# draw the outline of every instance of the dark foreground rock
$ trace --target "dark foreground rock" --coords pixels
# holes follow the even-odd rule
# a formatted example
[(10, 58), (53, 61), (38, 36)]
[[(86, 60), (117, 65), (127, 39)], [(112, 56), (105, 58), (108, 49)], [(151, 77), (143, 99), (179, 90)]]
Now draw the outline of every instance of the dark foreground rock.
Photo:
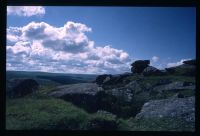
[(182, 62), (185, 64), (192, 65), (196, 65), (196, 60), (194, 58), (193, 60), (189, 60)]
[(187, 76), (195, 76), (196, 72), (196, 66), (195, 65), (183, 64), (182, 65), (174, 67), (166, 68), (166, 71), (170, 74), (176, 75)]
[(82, 84), (77, 84), (62, 86), (52, 89), (50, 94), (48, 95), (57, 98), (63, 99), (63, 100), (71, 102), (77, 106), (81, 107), (82, 108), (91, 113), (97, 112), (99, 110), (104, 110), (115, 114), (118, 116), (128, 116), (132, 113), (135, 112), (135, 109), (128, 106), (130, 103), (132, 99), (132, 95), (130, 91), (126, 87), (124, 91), (123, 88), (115, 90), (104, 90), (96, 84), (94, 83), (80, 83)]
[(76, 84), (60, 86), (55, 88), (56, 89), (51, 90), (51, 93), (48, 95), (56, 98), (60, 98), (73, 103), (74, 104), (85, 109), (90, 112), (95, 112), (97, 109), (97, 96), (99, 95), (98, 92), (102, 91), (102, 88), (97, 85), (98, 84), (92, 83), (79, 83), (81, 84)]
[(12, 79), (7, 81), (6, 86), (6, 92), (7, 96), (13, 98), (22, 97), (30, 94), (36, 92), (39, 86), (39, 84), (35, 81), (37, 80), (26, 78), (15, 78), (17, 79)]
[(117, 130), (118, 128), (118, 123), (117, 125), (116, 121), (112, 120), (111, 121), (103, 119), (99, 120), (101, 119), (95, 118), (93, 120), (93, 118), (89, 120), (87, 124), (87, 126), (86, 124), (88, 130), (110, 130), (108, 131), (113, 130)]
[(109, 103), (105, 103), (101, 100), (107, 98), (107, 96), (103, 91), (102, 87), (99, 87), (97, 84), (93, 83), (82, 83), (78, 84), (74, 84), (70, 85), (60, 86), (50, 91), (52, 92), (48, 95), (56, 98), (60, 98), (65, 100), (71, 102), (76, 105), (83, 108), (89, 112), (95, 112), (99, 109), (104, 105), (105, 108), (111, 105)]
[(140, 113), (136, 115), (136, 119), (145, 118), (161, 118), (166, 117), (182, 119), (189, 122), (194, 122), (195, 120), (195, 97), (193, 96), (194, 97), (182, 98), (174, 98), (159, 100), (150, 101), (144, 104)]

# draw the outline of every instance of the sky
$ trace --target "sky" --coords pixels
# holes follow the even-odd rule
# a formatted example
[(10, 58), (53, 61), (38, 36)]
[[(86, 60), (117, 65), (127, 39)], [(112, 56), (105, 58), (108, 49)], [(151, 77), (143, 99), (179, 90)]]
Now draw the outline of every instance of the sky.
[(196, 7), (97, 7), (57, 6), (7, 6), (7, 37), (6, 54), (7, 52), (6, 67), (7, 70), (25, 71), (37, 71), (61, 73), (102, 74), (108, 73), (111, 74), (130, 72), (130, 64), (136, 60), (145, 59), (149, 59), (152, 66), (161, 69), (174, 66), (181, 65), (184, 60), (195, 59), (196, 55)]

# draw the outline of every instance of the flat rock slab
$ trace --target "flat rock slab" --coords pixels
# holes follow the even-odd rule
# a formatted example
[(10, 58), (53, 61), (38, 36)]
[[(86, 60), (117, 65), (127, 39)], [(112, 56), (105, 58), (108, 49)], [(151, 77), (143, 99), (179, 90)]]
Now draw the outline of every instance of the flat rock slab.
[(57, 98), (70, 94), (81, 94), (92, 95), (96, 95), (96, 93), (103, 90), (103, 89), (96, 84), (94, 83), (82, 83), (78, 84), (75, 84), (60, 86), (52, 90), (51, 89), (51, 93), (49, 93), (49, 95), (55, 97), (59, 97)]
[(57, 98), (62, 99), (66, 101), (71, 102), (75, 105), (84, 109), (89, 112), (95, 112), (98, 110), (99, 106), (99, 100), (100, 98), (104, 98), (104, 96), (101, 96), (101, 92), (103, 92), (103, 89), (96, 84), (94, 83), (81, 83), (79, 84), (75, 84), (60, 86), (50, 91), (52, 92), (47, 95)]
[(160, 100), (156, 100), (150, 101), (144, 104), (142, 108), (141, 112), (136, 115), (136, 119), (145, 118), (158, 118), (169, 117), (183, 119), (189, 122), (194, 122), (195, 120), (195, 97), (189, 97), (185, 98), (173, 98)]

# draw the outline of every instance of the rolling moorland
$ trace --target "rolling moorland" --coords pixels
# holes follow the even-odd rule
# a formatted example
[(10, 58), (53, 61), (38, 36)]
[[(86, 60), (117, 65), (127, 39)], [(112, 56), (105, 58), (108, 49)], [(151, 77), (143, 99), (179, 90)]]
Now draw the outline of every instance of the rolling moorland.
[(161, 70), (149, 65), (151, 61), (147, 60), (139, 60), (132, 63), (131, 73), (126, 73), (115, 75), (108, 74), (100, 75), (65, 74), (36, 72), (12, 71), (7, 71), (6, 76), (6, 129), (11, 130), (31, 130), (35, 129), (44, 130), (50, 129), (57, 130), (102, 130), (137, 131), (195, 131), (195, 93), (196, 89), (195, 85), (196, 61), (192, 60), (184, 61), (182, 65)]

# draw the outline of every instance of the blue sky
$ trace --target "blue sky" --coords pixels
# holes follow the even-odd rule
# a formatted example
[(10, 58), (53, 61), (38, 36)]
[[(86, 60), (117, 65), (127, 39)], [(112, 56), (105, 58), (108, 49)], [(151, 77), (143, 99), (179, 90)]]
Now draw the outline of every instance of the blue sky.
[[(196, 58), (196, 9), (193, 7), (63, 7), (41, 7), (38, 9), (34, 7), (24, 8), (8, 7), (7, 24), (7, 70), (27, 70), (53, 72), (80, 73), (93, 73), (97, 74), (104, 73), (121, 73), (130, 71), (130, 63), (138, 59), (150, 59), (153, 66), (162, 69), (166, 67), (179, 65), (182, 64), (183, 60)], [(72, 31), (70, 24), (73, 26), (73, 32), (61, 36), (61, 30), (67, 28), (67, 31)], [(37, 44), (40, 48), (40, 55), (33, 49)], [(57, 31), (59, 36), (55, 38), (55, 33), (52, 35), (46, 34)], [(30, 62), (27, 64), (24, 58), (29, 58)], [(15, 33), (16, 29), (22, 34)], [(60, 57), (55, 58), (55, 54)], [(58, 66), (63, 65), (63, 69)], [(46, 24), (41, 24), (42, 21)], [(74, 30), (78, 31), (76, 34)], [(37, 37), (42, 35), (44, 37)]]

